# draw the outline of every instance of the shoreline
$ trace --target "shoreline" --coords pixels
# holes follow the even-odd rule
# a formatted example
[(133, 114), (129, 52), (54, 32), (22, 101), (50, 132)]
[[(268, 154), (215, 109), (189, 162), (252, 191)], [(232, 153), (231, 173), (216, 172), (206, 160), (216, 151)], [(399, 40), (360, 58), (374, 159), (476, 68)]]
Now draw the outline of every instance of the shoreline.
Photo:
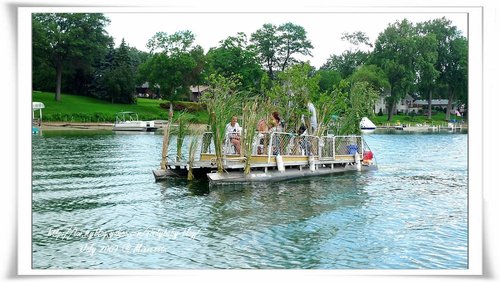
[[(103, 123), (81, 122), (42, 122), (41, 126), (41, 130), (46, 131), (53, 131), (74, 130), (97, 130), (112, 131), (114, 123)], [(193, 130), (199, 130), (207, 127), (207, 124), (190, 124), (189, 128)], [(166, 124), (166, 121), (157, 120), (159, 121), (155, 121), (155, 125), (157, 125), (158, 129), (157, 131), (163, 131), (163, 125)]]

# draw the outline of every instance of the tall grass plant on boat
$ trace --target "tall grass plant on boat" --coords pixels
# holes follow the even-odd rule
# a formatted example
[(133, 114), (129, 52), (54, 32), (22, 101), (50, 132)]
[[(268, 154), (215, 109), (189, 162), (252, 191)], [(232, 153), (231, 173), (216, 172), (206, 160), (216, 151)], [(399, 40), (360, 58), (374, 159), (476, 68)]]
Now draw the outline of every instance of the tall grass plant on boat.
[[(209, 124), (214, 141), (216, 158), (217, 172), (223, 172), (224, 169), (222, 160), (223, 156), (223, 147), (225, 136), (225, 126), (233, 115), (241, 112), (241, 98), (238, 90), (239, 83), (237, 77), (226, 77), (219, 75), (211, 75), (209, 78), (209, 87), (205, 93), (201, 96), (200, 101), (206, 104), (209, 116)], [(207, 139), (202, 141), (206, 143)]]

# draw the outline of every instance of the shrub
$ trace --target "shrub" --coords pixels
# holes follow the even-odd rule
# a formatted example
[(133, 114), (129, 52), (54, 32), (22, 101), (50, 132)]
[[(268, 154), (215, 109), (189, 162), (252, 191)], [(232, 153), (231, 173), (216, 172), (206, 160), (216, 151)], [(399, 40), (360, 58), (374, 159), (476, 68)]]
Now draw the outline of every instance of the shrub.
[[(184, 111), (192, 113), (201, 111), (205, 110), (205, 105), (202, 103), (194, 102), (176, 101), (174, 102), (173, 103), (173, 110), (176, 111)], [(167, 110), (169, 109), (169, 103), (160, 103), (160, 107)]]

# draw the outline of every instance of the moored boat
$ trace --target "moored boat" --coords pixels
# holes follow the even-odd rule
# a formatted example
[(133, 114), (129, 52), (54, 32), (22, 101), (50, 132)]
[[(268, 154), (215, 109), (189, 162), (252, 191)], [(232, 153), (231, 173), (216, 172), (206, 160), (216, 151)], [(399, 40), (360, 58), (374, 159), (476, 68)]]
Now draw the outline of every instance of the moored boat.
[(366, 117), (363, 117), (360, 122), (360, 128), (362, 133), (371, 133), (375, 131), (376, 130), (376, 126), (371, 120)]
[(112, 131), (136, 131), (141, 132), (152, 131), (156, 131), (158, 127), (155, 127), (154, 121), (143, 121), (139, 120), (137, 113), (133, 112), (120, 112), (116, 114), (115, 122)]

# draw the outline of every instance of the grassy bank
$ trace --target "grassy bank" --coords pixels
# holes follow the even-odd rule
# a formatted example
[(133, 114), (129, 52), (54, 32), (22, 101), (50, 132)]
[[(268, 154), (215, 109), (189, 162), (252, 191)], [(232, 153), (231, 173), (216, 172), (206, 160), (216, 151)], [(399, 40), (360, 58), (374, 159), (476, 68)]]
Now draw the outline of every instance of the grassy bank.
[[(116, 113), (122, 111), (129, 111), (136, 112), (141, 120), (168, 120), (168, 111), (160, 107), (160, 103), (166, 103), (166, 101), (143, 98), (137, 98), (137, 104), (112, 104), (108, 102), (89, 97), (65, 94), (62, 94), (61, 102), (54, 101), (54, 93), (33, 91), (33, 101), (42, 102), (46, 105), (43, 111), (43, 121), (62, 122), (114, 122)], [(427, 120), (427, 116), (419, 115), (414, 116), (404, 115), (395, 115), (390, 123), (387, 120), (387, 115), (379, 116), (374, 116), (371, 120), (377, 125), (397, 124), (398, 120), (401, 124), (408, 124), (413, 125), (418, 123), (423, 124), (441, 124), (446, 123), (445, 114), (440, 111), (433, 115), (431, 120)], [(204, 124), (208, 123), (208, 115), (206, 110), (186, 112), (189, 122)], [(188, 102), (176, 102), (175, 108), (182, 108), (192, 106), (191, 108), (196, 109), (200, 108), (200, 105)], [(175, 116), (179, 115), (182, 112), (176, 109)], [(462, 120), (453, 115), (452, 119)]]
[[(168, 120), (168, 111), (160, 107), (160, 103), (166, 103), (166, 101), (143, 98), (137, 98), (137, 104), (112, 104), (108, 102), (89, 97), (65, 94), (61, 94), (61, 101), (57, 103), (54, 99), (54, 93), (33, 91), (33, 101), (41, 102), (45, 104), (45, 108), (43, 111), (43, 121), (66, 122), (114, 122), (116, 113), (122, 111), (129, 111), (136, 112), (141, 120)], [(190, 122), (195, 123), (207, 123), (208, 117), (206, 111), (199, 111), (186, 113)], [(175, 115), (180, 114), (180, 111), (176, 111)], [(188, 104), (185, 101), (181, 104)]]

